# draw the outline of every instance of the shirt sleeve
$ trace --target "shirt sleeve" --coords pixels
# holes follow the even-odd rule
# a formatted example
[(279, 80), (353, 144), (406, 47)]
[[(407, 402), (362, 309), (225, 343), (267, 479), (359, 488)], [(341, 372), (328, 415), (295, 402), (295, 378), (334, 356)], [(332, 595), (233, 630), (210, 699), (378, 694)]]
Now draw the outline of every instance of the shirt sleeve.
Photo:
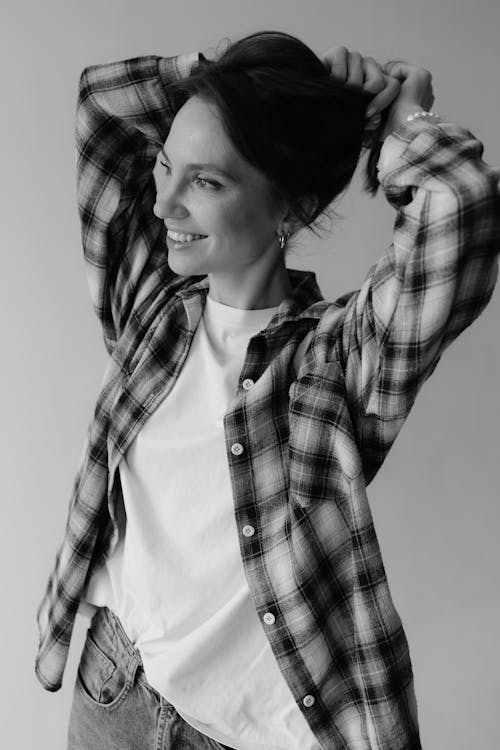
[(468, 130), (451, 123), (435, 124), (418, 120), (402, 126), (385, 140), (379, 161), (379, 179), (388, 200), (396, 210), (392, 245), (370, 271), (360, 291), (350, 299), (344, 320), (341, 346), (349, 405), (367, 481), (371, 481), (383, 461), (410, 411), (420, 387), (433, 371), (446, 347), (479, 316), (491, 297), (497, 277), (498, 252), (500, 244), (500, 208), (499, 171), (490, 167), (482, 160), (483, 146)]
[(133, 310), (161, 281), (166, 282), (175, 275), (168, 268), (164, 224), (152, 214), (155, 196), (153, 169), (160, 145), (166, 139), (173, 117), (165, 89), (168, 83), (189, 75), (198, 53), (166, 58), (149, 56), (87, 67), (80, 77), (76, 123), (77, 167), (77, 196), (84, 256), (92, 302), (102, 325), (106, 347), (111, 352)]

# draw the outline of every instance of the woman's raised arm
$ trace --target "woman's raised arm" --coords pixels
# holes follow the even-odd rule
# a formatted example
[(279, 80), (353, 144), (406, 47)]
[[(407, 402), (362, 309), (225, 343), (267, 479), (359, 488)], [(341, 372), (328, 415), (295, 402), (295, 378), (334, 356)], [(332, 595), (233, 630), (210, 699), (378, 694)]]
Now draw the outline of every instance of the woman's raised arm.
[[(341, 347), (324, 355), (343, 361), (350, 410), (362, 456), (365, 479), (370, 482), (382, 463), (410, 411), (419, 389), (435, 368), (445, 348), (478, 317), (489, 301), (497, 279), (500, 244), (500, 171), (489, 166), (482, 160), (483, 146), (468, 130), (430, 115), (412, 118), (419, 110), (427, 110), (434, 102), (429, 71), (396, 61), (384, 67), (385, 74), (397, 77), (400, 88), (386, 115), (383, 135), (385, 139), (378, 164), (378, 177), (387, 199), (396, 210), (392, 244), (370, 271), (360, 291), (344, 298)], [(334, 306), (321, 322), (318, 332), (338, 331), (339, 309)], [(334, 48), (332, 71), (336, 61), (352, 60), (343, 48)], [(357, 84), (362, 84), (362, 67), (359, 74)], [(382, 90), (377, 99), (384, 106)]]
[(173, 118), (164, 87), (172, 81), (190, 74), (198, 53), (167, 58), (149, 56), (87, 67), (80, 77), (76, 124), (78, 201), (84, 254), (93, 306), (102, 324), (106, 348), (111, 352), (134, 308), (160, 284), (164, 285), (173, 275), (168, 268), (163, 223), (153, 215), (155, 192), (153, 169), (159, 146), (166, 138)]
[(387, 198), (397, 211), (392, 244), (371, 271), (345, 318), (343, 343), (347, 389), (353, 403), (352, 411), (365, 464), (365, 476), (369, 481), (379, 468), (413, 405), (417, 392), (436, 366), (445, 348), (479, 316), (491, 297), (496, 280), (500, 245), (500, 209), (499, 172), (482, 161), (483, 146), (470, 132), (459, 126), (416, 119), (399, 127), (385, 143), (379, 162), (379, 178)]

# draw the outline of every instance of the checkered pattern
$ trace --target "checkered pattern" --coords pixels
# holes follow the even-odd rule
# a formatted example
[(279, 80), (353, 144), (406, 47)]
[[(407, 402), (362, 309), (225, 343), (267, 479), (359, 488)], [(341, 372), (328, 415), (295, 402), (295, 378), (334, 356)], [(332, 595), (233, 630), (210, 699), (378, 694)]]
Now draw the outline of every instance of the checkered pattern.
[[(381, 184), (396, 213), (393, 244), (370, 271), (361, 289), (331, 303), (324, 301), (312, 273), (290, 271), (294, 294), (283, 301), (267, 328), (251, 339), (232, 410), (225, 416), (224, 427), (242, 560), (255, 606), (281, 671), (324, 750), (400, 750), (420, 747), (410, 657), (402, 625), (392, 602), (365, 489), (379, 469), (413, 405), (418, 390), (434, 369), (445, 347), (480, 314), (491, 296), (496, 279), (496, 256), (500, 241), (498, 173), (481, 161), (482, 146), (469, 131), (452, 124), (436, 124), (417, 120), (397, 130), (385, 143), (379, 164)], [(36, 668), (39, 679), (48, 691), (60, 688), (76, 611), (90, 573), (112, 550), (117, 537), (114, 509), (121, 490), (117, 465), (140, 428), (171, 389), (181, 369), (201, 315), (208, 289), (205, 277), (177, 277), (168, 267), (164, 225), (152, 213), (155, 193), (152, 171), (159, 144), (165, 140), (172, 117), (164, 85), (189, 71), (195, 55), (166, 59), (152, 56), (87, 68), (81, 76), (77, 121), (78, 195), (84, 250), (93, 302), (103, 328), (110, 361), (90, 426), (69, 509), (67, 530), (38, 615), (41, 638)], [(249, 377), (256, 383), (248, 392), (241, 385)], [(252, 537), (241, 532), (247, 524), (256, 528)], [(243, 450), (230, 450), (238, 442)]]

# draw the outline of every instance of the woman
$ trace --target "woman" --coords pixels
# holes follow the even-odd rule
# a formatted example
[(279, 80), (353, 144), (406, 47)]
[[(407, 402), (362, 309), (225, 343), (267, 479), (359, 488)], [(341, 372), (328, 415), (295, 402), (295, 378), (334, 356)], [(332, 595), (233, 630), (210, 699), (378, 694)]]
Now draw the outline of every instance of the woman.
[[(78, 107), (79, 205), (91, 292), (110, 358), (73, 493), (66, 535), (39, 614), (41, 641), (36, 673), (47, 690), (59, 689), (77, 607), (92, 604), (94, 614), (81, 659), (69, 730), (69, 748), (215, 748), (309, 750), (420, 748), (409, 647), (390, 594), (365, 492), (411, 409), (419, 388), (434, 369), (445, 347), (482, 312), (495, 284), (499, 209), (498, 174), (481, 160), (482, 146), (469, 132), (427, 111), (434, 101), (429, 73), (401, 62), (382, 66), (340, 46), (320, 60), (300, 41), (279, 31), (254, 34), (233, 44), (217, 59), (143, 57), (84, 70)], [(375, 193), (379, 180), (396, 213), (393, 245), (369, 273), (361, 289), (330, 304), (323, 299), (313, 274), (285, 268), (286, 242), (302, 227), (314, 228), (349, 182), (364, 146), (370, 149), (367, 187)]]

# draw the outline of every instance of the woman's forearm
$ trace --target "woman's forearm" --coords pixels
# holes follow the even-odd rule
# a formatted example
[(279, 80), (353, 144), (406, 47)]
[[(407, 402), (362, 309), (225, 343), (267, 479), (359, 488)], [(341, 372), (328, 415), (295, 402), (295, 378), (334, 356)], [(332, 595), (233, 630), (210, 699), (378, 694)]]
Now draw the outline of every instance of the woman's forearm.
[(77, 197), (81, 222), (82, 240), (90, 291), (95, 310), (103, 326), (106, 346), (111, 350), (129, 314), (137, 292), (138, 282), (154, 270), (150, 255), (158, 240), (161, 223), (153, 220), (154, 187), (152, 173), (159, 146), (167, 136), (173, 117), (165, 90), (167, 84), (189, 74), (197, 55), (184, 55), (176, 58), (142, 57), (85, 68), (80, 79), (76, 124), (77, 166)]

